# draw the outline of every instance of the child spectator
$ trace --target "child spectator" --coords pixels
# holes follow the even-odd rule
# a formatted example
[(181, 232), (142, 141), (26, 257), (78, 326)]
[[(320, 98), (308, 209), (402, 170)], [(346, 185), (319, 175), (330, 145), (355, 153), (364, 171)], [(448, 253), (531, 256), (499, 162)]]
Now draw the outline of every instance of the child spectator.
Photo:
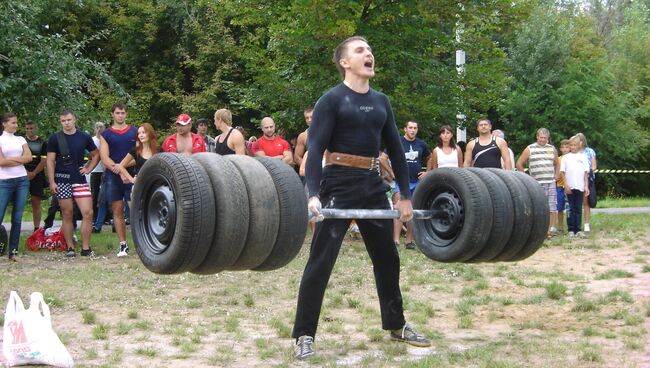
[(588, 183), (589, 165), (587, 161), (587, 157), (583, 154), (579, 153), (580, 139), (575, 136), (570, 139), (569, 147), (571, 152), (563, 156), (560, 172), (564, 183), (564, 187), (567, 197), (569, 205), (569, 212), (567, 224), (570, 237), (585, 237), (585, 235), (581, 230), (581, 220), (582, 214), (583, 196), (588, 194)]
[[(564, 181), (562, 177), (556, 182), (556, 189), (557, 211), (557, 229), (560, 234), (564, 232), (564, 212), (566, 200), (564, 189)], [(562, 155), (559, 158), (561, 164), (563, 157), (570, 152), (569, 143), (569, 139), (563, 139), (560, 143), (560, 151)]]

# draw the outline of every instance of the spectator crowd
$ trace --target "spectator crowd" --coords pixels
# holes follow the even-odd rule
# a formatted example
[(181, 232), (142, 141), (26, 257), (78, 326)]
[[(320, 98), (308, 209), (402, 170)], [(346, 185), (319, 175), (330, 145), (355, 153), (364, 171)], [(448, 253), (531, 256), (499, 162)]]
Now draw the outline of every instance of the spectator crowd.
[[(59, 113), (60, 130), (46, 139), (38, 135), (38, 124), (30, 120), (24, 124), (25, 137), (16, 135), (19, 125), (17, 116), (9, 112), (3, 114), (1, 119), (3, 130), (0, 140), (0, 212), (4, 215), (9, 203), (13, 204), (8, 245), (9, 259), (16, 262), (22, 215), (29, 194), (35, 231), (41, 226), (41, 205), (46, 185), (52, 193), (48, 213), (42, 225), (46, 228), (52, 227), (55, 214), (60, 211), (64, 238), (69, 246), (65, 255), (75, 257), (77, 238), (74, 234), (79, 219), (81, 240), (80, 255), (94, 256), (90, 243), (91, 234), (101, 232), (103, 225), (111, 224), (119, 243), (118, 257), (129, 256), (126, 234), (131, 193), (138, 171), (150, 157), (160, 151), (190, 155), (197, 152), (214, 152), (222, 155), (235, 154), (272, 157), (294, 166), (304, 184), (309, 144), (309, 132), (313, 111), (311, 107), (304, 110), (306, 129), (290, 142), (277, 132), (275, 122), (270, 116), (260, 120), (261, 136), (246, 138), (244, 129), (239, 126), (233, 127), (232, 114), (228, 109), (218, 109), (213, 116), (214, 128), (221, 133), (214, 137), (209, 136), (209, 119), (196, 120), (196, 133), (192, 131), (194, 120), (187, 114), (181, 114), (174, 120), (176, 132), (165, 138), (160, 146), (152, 124), (144, 123), (137, 127), (127, 123), (128, 108), (120, 101), (111, 107), (111, 123), (108, 127), (102, 122), (95, 123), (93, 136), (77, 129), (75, 112), (66, 110)], [(559, 151), (552, 145), (550, 131), (544, 127), (537, 130), (535, 142), (525, 147), (516, 161), (502, 130), (493, 129), (489, 119), (481, 119), (476, 122), (477, 137), (465, 142), (455, 142), (453, 128), (448, 125), (441, 126), (433, 149), (418, 137), (418, 122), (407, 121), (400, 139), (408, 166), (409, 188), (412, 193), (426, 172), (446, 167), (489, 167), (525, 171), (538, 181), (546, 194), (550, 210), (549, 237), (565, 233), (565, 211), (568, 237), (584, 237), (590, 232), (590, 197), (595, 189), (596, 152), (587, 145), (586, 137), (581, 133), (560, 141)], [(378, 152), (377, 167), (388, 189), (387, 195), (395, 205), (400, 201), (400, 187), (396, 184), (390, 161), (386, 152)], [(411, 225), (394, 219), (394, 244), (399, 248), (401, 235), (405, 235), (405, 249), (416, 249)], [(358, 235), (358, 228), (353, 221), (349, 230), (352, 236)], [(328, 154), (326, 150), (322, 165), (327, 165)], [(8, 250), (2, 247), (0, 252), (3, 256)]]

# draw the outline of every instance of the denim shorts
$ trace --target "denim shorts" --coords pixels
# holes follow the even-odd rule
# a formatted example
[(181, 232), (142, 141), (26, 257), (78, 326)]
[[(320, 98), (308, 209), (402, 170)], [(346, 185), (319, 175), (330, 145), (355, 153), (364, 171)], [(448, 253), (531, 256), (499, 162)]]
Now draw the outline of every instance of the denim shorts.
[(115, 173), (105, 170), (102, 183), (103, 189), (105, 196), (104, 198), (106, 202), (110, 203), (121, 200), (130, 201), (133, 184), (129, 183), (124, 183), (119, 175), (113, 174)]

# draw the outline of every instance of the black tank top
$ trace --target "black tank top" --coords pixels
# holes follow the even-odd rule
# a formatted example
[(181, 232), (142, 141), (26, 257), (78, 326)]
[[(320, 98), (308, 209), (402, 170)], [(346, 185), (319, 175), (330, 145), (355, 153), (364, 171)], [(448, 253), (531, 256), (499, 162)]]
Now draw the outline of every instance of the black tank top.
[(218, 141), (218, 136), (215, 140), (215, 153), (222, 155), (226, 155), (235, 154), (235, 151), (234, 151), (228, 147), (227, 142), (229, 137), (233, 130), (231, 127), (224, 139), (221, 143)]
[(493, 136), (491, 141), (487, 146), (480, 145), (479, 138), (475, 138), (475, 144), (472, 151), (472, 156), (474, 160), (473, 167), (486, 168), (502, 168), (501, 163), (501, 153), (496, 143), (496, 138)]

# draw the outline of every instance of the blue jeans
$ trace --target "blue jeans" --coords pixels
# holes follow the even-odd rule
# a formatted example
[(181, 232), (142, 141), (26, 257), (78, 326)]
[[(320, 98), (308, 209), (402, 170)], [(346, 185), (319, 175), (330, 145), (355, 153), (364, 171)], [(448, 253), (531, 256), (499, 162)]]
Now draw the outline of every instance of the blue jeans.
[(17, 254), (20, 235), (23, 211), (26, 203), (27, 195), (29, 191), (29, 181), (26, 175), (23, 177), (0, 180), (0, 213), (3, 219), (9, 202), (13, 202), (13, 207), (11, 219), (11, 227), (9, 239), (9, 245), (10, 255), (14, 255)]
[(567, 223), (568, 231), (575, 233), (581, 231), (581, 223), (583, 200), (584, 192), (575, 189), (571, 189), (571, 194), (567, 194), (567, 201), (569, 205), (569, 212), (567, 218)]

